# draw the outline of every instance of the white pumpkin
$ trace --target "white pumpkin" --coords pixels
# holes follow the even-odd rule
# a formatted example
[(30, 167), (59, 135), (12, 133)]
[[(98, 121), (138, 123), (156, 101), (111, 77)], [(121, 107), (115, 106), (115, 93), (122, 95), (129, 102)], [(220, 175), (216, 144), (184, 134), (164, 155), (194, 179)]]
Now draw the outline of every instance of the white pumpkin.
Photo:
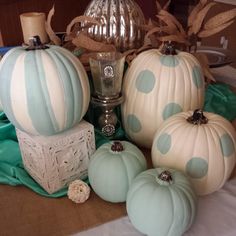
[(152, 143), (155, 132), (162, 122), (172, 115), (179, 112), (203, 108), (205, 87), (203, 74), (199, 63), (195, 57), (191, 54), (186, 52), (179, 52), (175, 55), (166, 55), (157, 49), (151, 49), (140, 54), (133, 60), (124, 77), (123, 92), (125, 99), (124, 103), (122, 105), (122, 119), (125, 130), (130, 139), (139, 145), (150, 148)]
[(163, 123), (156, 133), (152, 147), (152, 153), (151, 151), (153, 166), (158, 167), (163, 166), (176, 169), (185, 172), (191, 180), (196, 191), (200, 195), (205, 195), (213, 192), (221, 188), (230, 176), (234, 168), (236, 160), (236, 134), (235, 130), (230, 122), (221, 116), (213, 113), (206, 112), (203, 114), (201, 110), (195, 110), (194, 115), (191, 111), (179, 113), (171, 117)]
[(88, 78), (85, 69), (78, 59), (68, 50), (58, 46), (50, 45), (40, 48), (40, 40), (36, 49), (29, 50), (25, 47), (16, 47), (7, 52), (1, 61), (0, 68), (0, 99), (2, 103), (3, 109), (10, 121), (19, 129), (35, 135), (52, 135), (70, 128), (81, 120), (85, 114), (88, 108), (90, 97), (90, 90)]

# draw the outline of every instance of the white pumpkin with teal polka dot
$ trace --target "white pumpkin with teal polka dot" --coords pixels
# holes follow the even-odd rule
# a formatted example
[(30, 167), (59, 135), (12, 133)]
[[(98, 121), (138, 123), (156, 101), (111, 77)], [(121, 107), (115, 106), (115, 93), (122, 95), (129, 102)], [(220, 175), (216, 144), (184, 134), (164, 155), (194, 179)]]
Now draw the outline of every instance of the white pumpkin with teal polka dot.
[(124, 77), (123, 92), (125, 99), (124, 103), (122, 105), (122, 120), (124, 128), (128, 136), (138, 145), (150, 148), (152, 143), (155, 132), (164, 120), (176, 113), (184, 111), (192, 110), (203, 107), (205, 90), (203, 73), (199, 63), (195, 57), (191, 54), (186, 52), (182, 52), (173, 50), (171, 52), (167, 50), (163, 51), (156, 49), (151, 49), (140, 54), (133, 60)]
[(11, 122), (19, 129), (35, 135), (53, 135), (70, 128), (81, 120), (85, 114), (88, 108), (90, 97), (90, 90), (88, 78), (85, 69), (78, 59), (68, 50), (58, 46), (52, 45), (42, 45), (39, 39), (36, 37), (33, 45), (29, 47), (16, 47), (7, 52), (1, 61), (0, 68), (0, 98), (4, 111)]
[(185, 172), (190, 179), (196, 191), (200, 195), (204, 195), (209, 194), (221, 188), (230, 176), (234, 168), (236, 160), (236, 131), (230, 122), (221, 116), (213, 113), (206, 112), (203, 114), (202, 110), (198, 109), (194, 111), (184, 112), (176, 114), (165, 121), (158, 130), (155, 135), (151, 151), (153, 165), (156, 167), (163, 166), (176, 169)]

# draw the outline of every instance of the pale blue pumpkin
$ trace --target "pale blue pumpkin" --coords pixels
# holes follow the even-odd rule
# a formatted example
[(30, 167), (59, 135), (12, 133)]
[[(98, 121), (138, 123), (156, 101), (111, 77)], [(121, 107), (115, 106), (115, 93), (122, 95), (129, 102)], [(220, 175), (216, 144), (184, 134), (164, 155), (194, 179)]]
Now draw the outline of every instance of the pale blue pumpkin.
[(181, 172), (171, 169), (157, 168), (155, 169), (150, 169), (139, 174), (133, 181), (128, 192), (126, 206), (129, 219), (135, 228), (141, 232), (150, 236), (181, 236), (184, 232), (188, 230), (195, 220), (197, 207), (197, 197), (187, 177)]
[(78, 59), (68, 50), (58, 46), (49, 45), (47, 49), (32, 50), (28, 50), (24, 47), (17, 47), (12, 49), (6, 53), (1, 62), (0, 67), (0, 99), (2, 103), (3, 109), (9, 119), (13, 124), (17, 128), (35, 135), (52, 135), (72, 127), (82, 119), (88, 108), (90, 96), (90, 91), (88, 79), (85, 69)]
[(103, 199), (110, 202), (122, 202), (126, 201), (127, 193), (132, 180), (140, 173), (145, 170), (146, 170), (147, 166), (146, 160), (143, 154), (136, 146), (129, 142), (123, 141), (117, 141), (104, 144), (98, 148), (91, 158), (88, 169), (88, 173), (89, 181), (95, 193)]
[(130, 66), (125, 73), (123, 87), (123, 92), (125, 99), (121, 106), (123, 126), (130, 139), (137, 144), (144, 147), (151, 148), (155, 132), (162, 123), (169, 117), (179, 112), (191, 110), (203, 107), (205, 86), (204, 85), (204, 79), (201, 67), (198, 61), (192, 54), (185, 52), (177, 51), (176, 55), (166, 55), (157, 49), (151, 49), (139, 54), (132, 62)]

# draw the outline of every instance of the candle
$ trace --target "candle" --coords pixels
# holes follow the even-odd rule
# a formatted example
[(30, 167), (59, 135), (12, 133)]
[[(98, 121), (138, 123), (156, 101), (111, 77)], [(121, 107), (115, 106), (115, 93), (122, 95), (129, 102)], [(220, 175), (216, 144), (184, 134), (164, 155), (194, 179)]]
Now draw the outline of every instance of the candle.
[(24, 13), (20, 15), (20, 18), (23, 35), (24, 41), (24, 43), (28, 45), (29, 43), (29, 39), (34, 36), (37, 35), (40, 37), (42, 43), (48, 43), (49, 41), (48, 36), (45, 29), (45, 25), (46, 17), (44, 13), (32, 12), (27, 12), (29, 13)]

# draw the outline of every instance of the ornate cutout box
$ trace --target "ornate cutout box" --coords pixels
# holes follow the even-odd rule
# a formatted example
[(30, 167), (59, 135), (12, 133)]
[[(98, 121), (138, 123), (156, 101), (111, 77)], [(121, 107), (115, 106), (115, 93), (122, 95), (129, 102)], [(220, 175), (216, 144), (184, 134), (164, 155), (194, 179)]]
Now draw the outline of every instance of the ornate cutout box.
[(95, 150), (95, 141), (93, 125), (83, 120), (76, 126), (64, 132), (51, 136), (34, 136), (19, 130), (19, 129), (16, 130), (22, 156), (23, 161), (25, 168), (35, 181), (39, 183), (49, 194), (56, 192), (66, 186), (72, 181), (79, 178), (83, 179), (87, 177), (87, 170), (90, 157)]

